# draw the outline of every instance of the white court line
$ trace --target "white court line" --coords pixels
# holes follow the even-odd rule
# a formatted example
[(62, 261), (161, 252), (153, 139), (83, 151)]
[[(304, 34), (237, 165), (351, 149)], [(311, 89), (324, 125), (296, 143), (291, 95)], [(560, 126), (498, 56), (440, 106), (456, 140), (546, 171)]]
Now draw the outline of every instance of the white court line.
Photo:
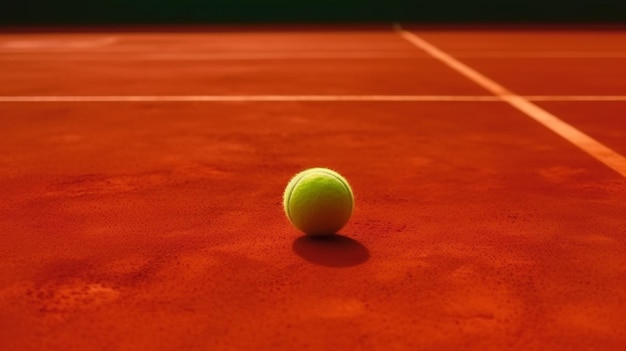
[(626, 51), (542, 51), (534, 51), (530, 52), (526, 51), (454, 51), (453, 54), (455, 58), (486, 58), (509, 59), (533, 59), (537, 58), (554, 59), (603, 59), (626, 58)]
[[(113, 95), (111, 96), (0, 96), (0, 103), (35, 103), (58, 102), (78, 103), (85, 102), (217, 102), (343, 102), (386, 102), (503, 102), (502, 96), (486, 95), (479, 95), (475, 96), (467, 95)], [(574, 102), (578, 101), (589, 102), (608, 102), (613, 101), (618, 102), (622, 101), (626, 102), (626, 95), (618, 96), (522, 96), (523, 99), (530, 101), (557, 102)]]
[(520, 111), (562, 137), (607, 166), (626, 178), (626, 158), (608, 147), (531, 102), (527, 99), (516, 94), (441, 50), (418, 36), (403, 29), (399, 24), (395, 24), (394, 29), (399, 35), (418, 48), (428, 53), (433, 57), (490, 92)]
[(96, 62), (121, 61), (125, 62), (136, 61), (251, 61), (274, 60), (298, 60), (363, 59), (431, 59), (426, 55), (422, 55), (418, 52), (388, 52), (382, 51), (356, 52), (245, 52), (239, 53), (235, 52), (229, 53), (155, 53), (137, 52), (115, 53), (104, 51), (80, 52), (56, 51), (38, 52), (9, 51), (0, 49), (0, 61), (59, 61), (70, 62), (79, 61)]
[(617, 102), (622, 101), (626, 101), (626, 95), (601, 95), (597, 96), (593, 95), (573, 95), (569, 96), (565, 95), (566, 96), (522, 96), (525, 100), (539, 102), (543, 101), (550, 102), (577, 102), (575, 101), (584, 102), (609, 102), (613, 101)]
[(23, 52), (25, 51), (30, 52), (35, 51), (35, 53), (39, 54), (41, 49), (58, 49), (62, 50), (67, 49), (89, 49), (105, 47), (116, 43), (118, 39), (112, 35), (104, 38), (84, 39), (80, 40), (74, 39), (50, 39), (28, 40), (12, 40), (0, 41), (0, 51)]
[[(383, 51), (344, 51), (322, 52), (205, 52), (194, 53), (166, 52), (150, 52), (131, 50), (108, 50), (86, 51), (77, 49), (69, 50), (63, 48), (42, 50), (30, 48), (9, 48), (0, 46), (0, 61), (85, 61), (89, 62), (98, 61), (239, 61), (331, 59), (431, 59), (426, 55), (421, 56), (421, 52)], [(626, 52), (526, 52), (504, 51), (500, 52), (492, 51), (455, 51), (454, 56), (458, 58), (499, 59), (619, 59), (626, 58)]]
[(0, 96), (0, 102), (296, 102), (300, 101), (305, 102), (309, 101), (314, 102), (353, 101), (357, 102), (378, 101), (445, 101), (449, 102), (456, 101), (466, 101), (470, 102), (483, 101), (501, 101), (497, 97), (489, 95), (480, 96), (418, 95), (139, 95), (135, 96), (123, 95), (118, 96)]

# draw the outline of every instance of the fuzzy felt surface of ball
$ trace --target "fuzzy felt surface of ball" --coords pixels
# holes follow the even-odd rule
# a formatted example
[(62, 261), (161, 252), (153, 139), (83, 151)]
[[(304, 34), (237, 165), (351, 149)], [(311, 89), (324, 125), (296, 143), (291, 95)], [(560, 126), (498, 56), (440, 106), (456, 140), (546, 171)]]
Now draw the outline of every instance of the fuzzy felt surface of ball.
[(298, 229), (308, 235), (331, 235), (337, 233), (347, 223), (351, 216), (354, 208), (354, 198), (352, 190), (346, 179), (338, 173), (328, 168), (310, 168), (295, 175), (288, 184), (283, 195), (283, 203), (285, 212), (290, 222)]

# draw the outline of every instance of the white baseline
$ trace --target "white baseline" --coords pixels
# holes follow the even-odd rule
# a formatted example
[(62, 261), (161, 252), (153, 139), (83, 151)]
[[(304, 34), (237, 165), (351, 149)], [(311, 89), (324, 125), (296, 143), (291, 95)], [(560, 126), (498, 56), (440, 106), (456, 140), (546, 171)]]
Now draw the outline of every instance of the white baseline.
[[(108, 102), (114, 103), (135, 102), (379, 102), (503, 102), (503, 97), (491, 95), (69, 95), (9, 96), (0, 96), (0, 103), (75, 103)], [(537, 96), (519, 96), (528, 101), (561, 102), (595, 102), (626, 101), (626, 95), (588, 96), (559, 96), (539, 95)]]

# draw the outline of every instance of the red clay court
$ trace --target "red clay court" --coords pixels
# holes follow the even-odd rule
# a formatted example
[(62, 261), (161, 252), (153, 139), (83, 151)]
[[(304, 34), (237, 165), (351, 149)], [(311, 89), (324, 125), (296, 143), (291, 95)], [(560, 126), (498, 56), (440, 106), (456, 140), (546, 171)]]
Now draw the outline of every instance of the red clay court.
[[(383, 26), (218, 28), (191, 31), (115, 31), (0, 33), (0, 350), (620, 350), (626, 349), (626, 44), (624, 29), (395, 27)], [(333, 168), (348, 178), (357, 198), (352, 220), (336, 237), (322, 240), (304, 237), (285, 219), (280, 198), (289, 178), (302, 169), (319, 166)]]

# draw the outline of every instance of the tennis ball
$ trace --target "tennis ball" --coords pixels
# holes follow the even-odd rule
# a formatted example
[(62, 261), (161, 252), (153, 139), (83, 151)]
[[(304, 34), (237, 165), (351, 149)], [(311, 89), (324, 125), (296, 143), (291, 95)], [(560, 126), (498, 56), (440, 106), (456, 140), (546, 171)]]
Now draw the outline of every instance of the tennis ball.
[(289, 220), (296, 228), (309, 235), (331, 235), (340, 230), (348, 221), (351, 216), (354, 206), (354, 199), (352, 191), (346, 179), (336, 172), (325, 168), (311, 168), (296, 174), (289, 182), (285, 190), (283, 198), (284, 210)]

